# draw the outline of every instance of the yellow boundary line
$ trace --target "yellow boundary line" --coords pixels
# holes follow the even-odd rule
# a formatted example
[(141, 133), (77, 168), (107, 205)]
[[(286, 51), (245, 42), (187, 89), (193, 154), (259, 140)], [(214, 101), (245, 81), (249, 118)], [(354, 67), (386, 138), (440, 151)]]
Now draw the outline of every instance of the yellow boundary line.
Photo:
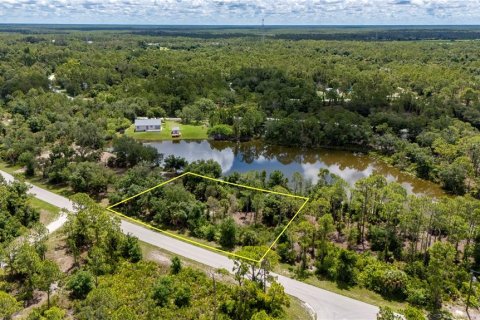
[[(178, 176), (163, 182), (155, 186), (145, 190), (135, 195), (114, 204), (106, 208), (109, 211), (119, 216), (131, 221), (142, 225), (152, 230), (160, 232), (174, 238), (211, 250), (223, 253), (224, 254), (260, 264), (265, 257), (272, 249), (286, 230), (302, 210), (309, 200), (310, 198), (286, 193), (267, 190), (250, 186), (228, 182), (223, 180), (210, 177), (190, 172), (186, 172)], [(238, 187), (257, 191), (306, 200), (300, 207), (292, 218), (279, 234), (260, 259), (257, 260), (230, 252), (183, 237), (173, 233), (155, 227), (142, 221), (131, 217), (112, 209), (112, 208), (142, 195), (167, 184), (185, 176), (190, 175), (201, 178)]]

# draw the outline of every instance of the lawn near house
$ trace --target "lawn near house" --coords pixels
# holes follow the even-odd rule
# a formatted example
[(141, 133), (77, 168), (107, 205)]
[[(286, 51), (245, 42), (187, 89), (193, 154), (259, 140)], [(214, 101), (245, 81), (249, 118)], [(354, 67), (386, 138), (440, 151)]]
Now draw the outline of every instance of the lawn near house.
[[(166, 140), (189, 139), (190, 140), (203, 140), (208, 138), (207, 132), (208, 128), (206, 124), (194, 125), (186, 125), (181, 123), (177, 121), (169, 120), (162, 122), (162, 130), (158, 132), (134, 132), (134, 124), (125, 131), (126, 135), (131, 137), (137, 140), (147, 140), (151, 141)], [(171, 138), (171, 129), (174, 127), (179, 127), (182, 135), (181, 138)]]

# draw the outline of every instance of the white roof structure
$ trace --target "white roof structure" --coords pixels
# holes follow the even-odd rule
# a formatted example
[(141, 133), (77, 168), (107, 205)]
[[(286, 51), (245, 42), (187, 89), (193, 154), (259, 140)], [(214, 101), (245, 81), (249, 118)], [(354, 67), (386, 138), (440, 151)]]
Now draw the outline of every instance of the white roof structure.
[(150, 126), (161, 125), (161, 119), (157, 118), (153, 118), (151, 119), (135, 119), (135, 126)]

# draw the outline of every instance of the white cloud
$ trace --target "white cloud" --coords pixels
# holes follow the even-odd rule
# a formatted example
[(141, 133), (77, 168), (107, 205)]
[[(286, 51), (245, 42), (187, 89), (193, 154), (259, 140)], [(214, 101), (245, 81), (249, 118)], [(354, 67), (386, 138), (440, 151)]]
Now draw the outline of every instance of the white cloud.
[(111, 23), (134, 24), (259, 24), (264, 16), (267, 24), (291, 24), (295, 25), (306, 24), (477, 24), (480, 17), (480, 0), (282, 0), (87, 0), (1, 0), (0, 5), (0, 15), (2, 23)]

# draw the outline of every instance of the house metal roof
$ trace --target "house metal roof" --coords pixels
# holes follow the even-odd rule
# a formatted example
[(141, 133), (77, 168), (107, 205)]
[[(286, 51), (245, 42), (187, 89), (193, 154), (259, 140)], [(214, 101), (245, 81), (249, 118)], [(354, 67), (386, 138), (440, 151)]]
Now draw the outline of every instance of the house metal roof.
[(161, 125), (161, 119), (157, 118), (153, 118), (151, 119), (135, 119), (135, 126), (150, 126)]

